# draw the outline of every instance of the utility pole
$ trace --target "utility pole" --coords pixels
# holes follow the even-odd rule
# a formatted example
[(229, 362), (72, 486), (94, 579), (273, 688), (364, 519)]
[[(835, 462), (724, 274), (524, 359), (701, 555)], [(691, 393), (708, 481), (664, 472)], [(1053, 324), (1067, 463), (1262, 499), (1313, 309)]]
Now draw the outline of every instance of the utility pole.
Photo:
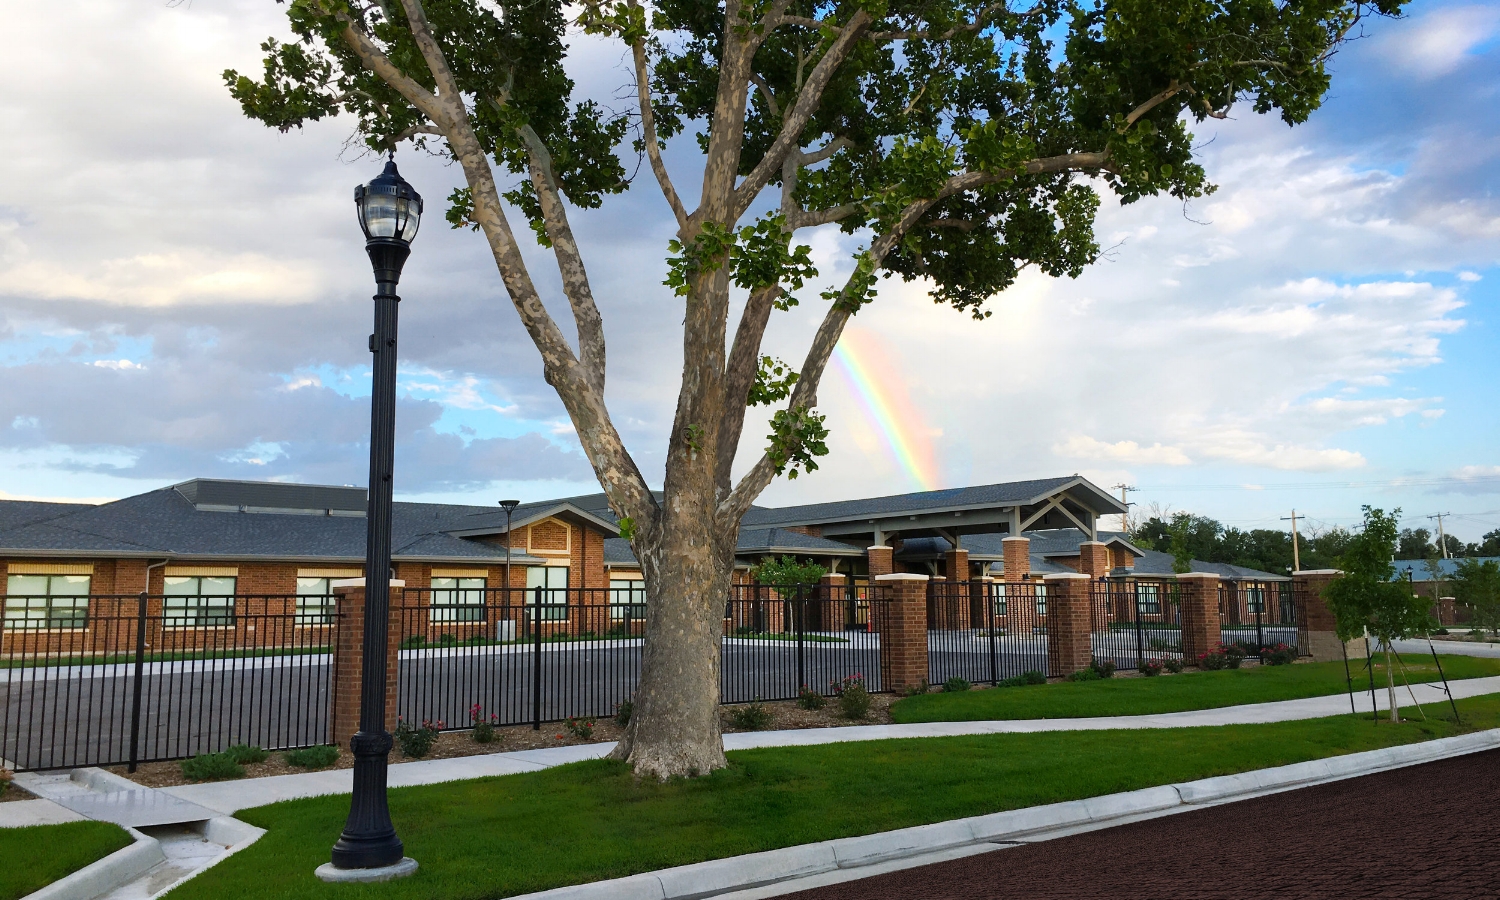
[(1129, 533), (1130, 527), (1128, 492), (1139, 490), (1134, 486), (1129, 486), (1122, 482), (1111, 487), (1120, 490), (1121, 494), (1121, 503), (1127, 507), (1127, 512), (1122, 513), (1121, 526), (1122, 532)]
[(1439, 543), (1443, 559), (1449, 559), (1450, 557), (1448, 546), (1447, 547), (1443, 523), (1443, 517), (1452, 515), (1451, 512), (1445, 512), (1425, 517), (1430, 520), (1436, 519), (1437, 523)]
[(1294, 572), (1301, 571), (1299, 553), (1299, 541), (1297, 527), (1297, 522), (1298, 516), (1294, 508), (1290, 517), (1281, 517), (1282, 521), (1290, 521), (1294, 560), (1293, 569)]

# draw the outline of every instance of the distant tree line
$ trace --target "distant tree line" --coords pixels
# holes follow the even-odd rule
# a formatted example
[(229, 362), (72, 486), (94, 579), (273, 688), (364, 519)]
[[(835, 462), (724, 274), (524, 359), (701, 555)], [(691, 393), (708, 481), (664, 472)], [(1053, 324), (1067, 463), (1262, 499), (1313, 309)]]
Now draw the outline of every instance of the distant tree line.
[[(1180, 563), (1190, 559), (1241, 566), (1274, 573), (1290, 572), (1293, 565), (1292, 539), (1289, 530), (1228, 528), (1213, 518), (1187, 513), (1178, 513), (1165, 517), (1157, 514), (1141, 522), (1130, 534), (1132, 541), (1145, 549), (1172, 554)], [(1338, 568), (1340, 559), (1348, 552), (1355, 533), (1340, 527), (1299, 533), (1300, 564), (1303, 569)], [(1401, 560), (1422, 560), (1440, 557), (1441, 552), (1428, 529), (1402, 529), (1397, 538), (1395, 558)], [(1451, 535), (1445, 535), (1450, 557), (1500, 557), (1500, 528), (1484, 534), (1481, 542), (1465, 544)]]
[[(1441, 557), (1443, 553), (1432, 532), (1427, 528), (1401, 529), (1398, 536), (1396, 558), (1403, 560), (1415, 560)], [(1495, 529), (1483, 535), (1480, 543), (1464, 543), (1452, 535), (1445, 535), (1443, 541), (1447, 546), (1449, 556), (1454, 558), (1477, 557), (1500, 557), (1500, 529)]]

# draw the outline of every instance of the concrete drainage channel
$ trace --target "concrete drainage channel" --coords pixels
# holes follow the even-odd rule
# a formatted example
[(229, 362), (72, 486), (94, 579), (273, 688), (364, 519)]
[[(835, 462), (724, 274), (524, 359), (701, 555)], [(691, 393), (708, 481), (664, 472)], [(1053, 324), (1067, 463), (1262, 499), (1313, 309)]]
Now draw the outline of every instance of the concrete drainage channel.
[(88, 768), (61, 774), (21, 773), (15, 781), (26, 790), (69, 811), (68, 819), (92, 819), (122, 825), (135, 842), (37, 891), (23, 900), (146, 900), (159, 895), (257, 840), (265, 831), (96, 768)]

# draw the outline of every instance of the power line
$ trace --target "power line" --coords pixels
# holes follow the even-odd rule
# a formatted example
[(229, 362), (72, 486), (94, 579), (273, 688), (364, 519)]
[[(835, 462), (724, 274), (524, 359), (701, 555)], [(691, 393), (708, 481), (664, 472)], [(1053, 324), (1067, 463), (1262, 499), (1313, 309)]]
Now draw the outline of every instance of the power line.
[(1452, 477), (1400, 479), (1379, 481), (1252, 483), (1181, 485), (1160, 485), (1144, 487), (1135, 490), (1158, 492), (1192, 490), (1243, 490), (1248, 491), (1306, 489), (1346, 489), (1380, 487), (1460, 486), (1495, 483), (1500, 483), (1500, 475), (1464, 478)]

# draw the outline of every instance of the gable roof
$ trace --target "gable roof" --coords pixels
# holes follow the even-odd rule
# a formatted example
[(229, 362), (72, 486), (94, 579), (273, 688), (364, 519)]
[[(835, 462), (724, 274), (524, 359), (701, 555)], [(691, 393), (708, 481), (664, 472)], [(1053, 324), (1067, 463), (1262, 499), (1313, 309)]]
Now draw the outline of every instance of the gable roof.
[(1064, 490), (1079, 488), (1097, 502), (1099, 514), (1122, 514), (1127, 510), (1118, 500), (1081, 477), (1069, 476), (932, 491), (916, 492), (872, 498), (775, 508), (755, 507), (744, 518), (745, 525), (783, 525), (816, 524), (904, 515), (956, 512), (995, 507), (1025, 506), (1038, 503)]

